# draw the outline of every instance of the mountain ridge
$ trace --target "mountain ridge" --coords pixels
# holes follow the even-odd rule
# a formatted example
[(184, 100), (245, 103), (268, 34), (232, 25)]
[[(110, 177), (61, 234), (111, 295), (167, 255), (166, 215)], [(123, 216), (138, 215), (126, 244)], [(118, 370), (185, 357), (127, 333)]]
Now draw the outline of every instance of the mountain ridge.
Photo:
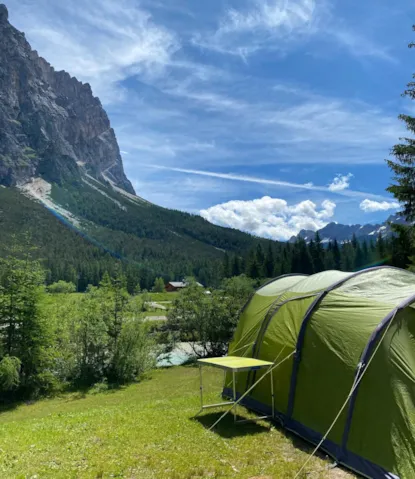
[(406, 224), (404, 217), (399, 213), (391, 215), (382, 223), (376, 224), (363, 224), (348, 225), (332, 222), (317, 231), (307, 230), (301, 230), (298, 234), (290, 239), (290, 242), (295, 242), (297, 238), (301, 238), (308, 242), (314, 239), (317, 232), (318, 232), (322, 242), (325, 243), (336, 240), (341, 243), (352, 240), (354, 235), (359, 241), (366, 241), (375, 240), (380, 233), (383, 236), (389, 236), (393, 233), (392, 231), (391, 224)]

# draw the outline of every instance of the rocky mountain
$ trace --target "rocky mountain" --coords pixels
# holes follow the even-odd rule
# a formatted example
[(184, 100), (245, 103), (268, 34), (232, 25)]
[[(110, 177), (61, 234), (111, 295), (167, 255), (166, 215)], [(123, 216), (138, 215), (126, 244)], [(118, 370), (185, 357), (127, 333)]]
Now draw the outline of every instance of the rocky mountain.
[(11, 242), (26, 242), (27, 232), (49, 272), (48, 281), (61, 279), (76, 282), (81, 290), (89, 284), (97, 284), (105, 271), (112, 272), (121, 265), (125, 271), (131, 292), (139, 282), (142, 288), (150, 288), (156, 277), (162, 276), (167, 280), (181, 279), (193, 274), (204, 284), (216, 284), (220, 281), (224, 252), (243, 256), (260, 242), (266, 248), (270, 242), (236, 230), (216, 226), (198, 216), (159, 207), (137, 196), (125, 174), (115, 134), (99, 99), (94, 97), (89, 84), (83, 84), (62, 70), (58, 72), (32, 49), (22, 33), (9, 24), (7, 7), (0, 5), (0, 256), (6, 253)]
[[(336, 239), (336, 240), (341, 243), (352, 240), (354, 234), (358, 240), (365, 241), (375, 240), (380, 233), (383, 236), (388, 236), (392, 233), (391, 224), (406, 224), (405, 220), (400, 214), (396, 214), (390, 216), (386, 221), (380, 224), (368, 224), (362, 225), (358, 224), (352, 225), (347, 225), (331, 222), (321, 229), (318, 232), (323, 243), (327, 243)], [(311, 230), (301, 230), (298, 236), (308, 241), (314, 239), (316, 233)], [(289, 241), (294, 242), (297, 237), (295, 236)]]
[(27, 182), (31, 178), (40, 176), (51, 182), (62, 184), (67, 180), (76, 177), (80, 178), (82, 170), (98, 180), (110, 179), (117, 186), (130, 193), (134, 193), (133, 187), (125, 175), (119, 150), (114, 131), (99, 99), (93, 96), (90, 85), (82, 83), (64, 71), (57, 71), (45, 60), (32, 50), (24, 35), (12, 26), (8, 21), (8, 11), (4, 4), (0, 6), (0, 185), (13, 186)]

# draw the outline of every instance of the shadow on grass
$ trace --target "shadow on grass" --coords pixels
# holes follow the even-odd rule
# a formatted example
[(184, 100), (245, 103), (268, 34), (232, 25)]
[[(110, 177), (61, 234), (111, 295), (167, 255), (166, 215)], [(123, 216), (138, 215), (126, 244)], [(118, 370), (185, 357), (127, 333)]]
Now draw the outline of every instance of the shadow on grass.
[(11, 411), (22, 405), (26, 404), (25, 403), (24, 401), (12, 401), (8, 402), (5, 402), (0, 405), (0, 414), (10, 411)]
[[(269, 428), (257, 423), (251, 422), (239, 424), (234, 422), (233, 416), (231, 413), (226, 416), (217, 424), (213, 430), (215, 433), (220, 435), (221, 437), (228, 438), (258, 434), (268, 432)], [(215, 412), (193, 417), (192, 420), (196, 421), (203, 425), (207, 429), (213, 425), (222, 415), (223, 411)], [(242, 420), (247, 418), (237, 415), (237, 420)]]
[[(235, 424), (232, 413), (230, 413), (216, 425), (212, 431), (224, 438), (229, 439), (236, 437), (252, 435), (269, 432), (271, 428), (275, 428), (278, 432), (289, 440), (294, 448), (303, 452), (309, 455), (314, 451), (315, 445), (309, 443), (283, 427), (280, 422), (274, 421), (262, 420), (261, 423), (252, 423)], [(213, 425), (220, 417), (224, 413), (220, 411), (193, 417), (192, 420), (199, 422), (207, 429)], [(331, 469), (330, 464), (336, 462), (329, 455), (320, 449), (315, 453), (315, 457), (327, 462), (327, 470)], [(360, 477), (362, 476), (354, 475), (345, 467), (341, 466), (337, 466), (338, 469), (348, 472), (353, 477)], [(245, 419), (247, 418), (237, 415), (237, 420)], [(263, 426), (264, 422), (270, 427)]]

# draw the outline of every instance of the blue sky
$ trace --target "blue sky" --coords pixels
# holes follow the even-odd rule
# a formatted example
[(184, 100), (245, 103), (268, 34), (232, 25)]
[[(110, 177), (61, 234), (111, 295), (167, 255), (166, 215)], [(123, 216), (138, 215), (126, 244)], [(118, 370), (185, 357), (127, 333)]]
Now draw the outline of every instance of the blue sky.
[(24, 31), (32, 46), (57, 69), (65, 69), (82, 81), (89, 82), (107, 110), (119, 141), (126, 171), (138, 194), (160, 205), (200, 213), (210, 221), (278, 239), (286, 239), (303, 228), (317, 229), (328, 222), (363, 223), (383, 220), (399, 207), (385, 190), (392, 178), (384, 161), (393, 145), (406, 132), (396, 116), (413, 108), (409, 101), (399, 96), (412, 75), (413, 54), (406, 46), (414, 37), (411, 27), (415, 19), (414, 3), (408, 0), (320, 0), (91, 0), (87, 2), (46, 0), (6, 0), (12, 24)]

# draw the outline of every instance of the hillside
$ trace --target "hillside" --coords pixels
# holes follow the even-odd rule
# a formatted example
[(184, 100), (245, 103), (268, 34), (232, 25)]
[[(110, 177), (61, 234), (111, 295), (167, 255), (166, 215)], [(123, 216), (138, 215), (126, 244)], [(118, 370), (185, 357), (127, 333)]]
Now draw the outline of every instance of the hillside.
[[(6, 249), (13, 234), (21, 242), (24, 232), (29, 231), (33, 241), (50, 270), (50, 281), (60, 278), (76, 282), (96, 284), (106, 269), (113, 269), (120, 260), (132, 283), (140, 282), (142, 287), (149, 288), (157, 275), (169, 279), (180, 279), (187, 275), (195, 275), (205, 284), (217, 283), (221, 278), (221, 268), (224, 252), (244, 255), (259, 242), (265, 245), (269, 242), (235, 230), (215, 226), (198, 216), (159, 207), (136, 196), (131, 184), (125, 175), (117, 141), (109, 120), (98, 98), (94, 97), (90, 85), (82, 83), (65, 72), (58, 72), (32, 49), (22, 33), (9, 24), (6, 6), (0, 5), (0, 134), (0, 186), (1, 216), (3, 226), (2, 251)], [(47, 208), (43, 211), (39, 210), (39, 203)]]

